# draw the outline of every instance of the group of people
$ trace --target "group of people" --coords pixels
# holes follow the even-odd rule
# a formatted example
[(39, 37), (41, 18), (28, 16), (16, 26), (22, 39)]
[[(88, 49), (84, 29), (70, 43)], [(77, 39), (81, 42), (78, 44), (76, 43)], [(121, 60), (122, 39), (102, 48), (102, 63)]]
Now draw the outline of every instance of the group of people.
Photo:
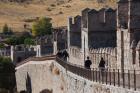
[[(67, 51), (65, 50), (60, 50), (62, 51), (58, 51), (57, 55), (58, 57), (63, 59), (64, 61), (68, 61), (69, 55)], [(84, 66), (86, 69), (91, 69), (91, 67), (90, 67), (92, 64), (91, 60), (89, 58), (88, 56), (86, 61), (85, 59)], [(101, 71), (103, 71), (105, 68), (105, 62), (102, 56), (100, 62), (98, 66)]]
[[(99, 66), (99, 68), (102, 72), (105, 68), (105, 62), (102, 56), (101, 58), (98, 68)], [(84, 64), (84, 65), (86, 69), (90, 69), (90, 67), (92, 63), (90, 59), (89, 58), (88, 56), (87, 59)]]
[(67, 51), (65, 50), (61, 50), (63, 51), (58, 51), (57, 56), (60, 58), (65, 59), (63, 60), (68, 61), (69, 55)]

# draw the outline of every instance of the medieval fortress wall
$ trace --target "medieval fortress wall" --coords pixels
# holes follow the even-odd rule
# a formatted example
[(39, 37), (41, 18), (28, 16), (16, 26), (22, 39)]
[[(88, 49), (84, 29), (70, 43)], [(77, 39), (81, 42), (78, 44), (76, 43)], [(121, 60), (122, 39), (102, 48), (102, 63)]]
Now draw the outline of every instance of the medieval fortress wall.
[[(91, 9), (87, 8), (82, 11), (81, 16), (77, 16), (73, 18), (69, 18), (68, 25), (68, 48), (70, 55), (71, 55), (69, 60), (74, 63), (82, 65), (84, 65), (84, 63), (85, 57), (89, 56), (92, 61), (93, 62), (92, 67), (98, 67), (99, 62), (101, 57), (105, 59), (107, 67), (111, 68), (126, 69), (134, 69), (139, 70), (140, 68), (140, 1), (138, 0), (119, 0), (118, 2), (118, 6), (117, 10), (114, 10), (110, 8), (104, 8), (99, 10)], [(77, 45), (80, 41), (81, 46)], [(73, 22), (74, 19), (74, 23)]]
[[(119, 0), (117, 10), (109, 9), (111, 8), (96, 10), (87, 8), (82, 11), (82, 15), (74, 17), (75, 18), (70, 17), (68, 21), (68, 50), (70, 57), (69, 62), (80, 65), (84, 66), (84, 61), (88, 55), (92, 61), (92, 67), (97, 68), (102, 56), (106, 62), (106, 66), (109, 68), (118, 69), (127, 69), (134, 70), (132, 69), (140, 70), (140, 0)], [(42, 91), (50, 91), (46, 93), (139, 93), (139, 91), (135, 91), (132, 89), (128, 89), (110, 85), (101, 84), (90, 81), (85, 78), (79, 76), (69, 71), (64, 68), (54, 60), (45, 60), (43, 61), (30, 61), (16, 67), (16, 75), (17, 89), (19, 92), (23, 90), (31, 91), (33, 93), (42, 93)], [(39, 53), (36, 54), (41, 58)], [(57, 39), (59, 37), (56, 37), (56, 41)], [(36, 48), (39, 49), (41, 48)]]
[(30, 61), (20, 66), (16, 67), (17, 71), (16, 72), (17, 88), (19, 92), (23, 90), (25, 90), (30, 91), (31, 88), (31, 92), (32, 93), (45, 93), (43, 92), (41, 91), (48, 91), (46, 93), (139, 93), (139, 91), (135, 91), (119, 87), (114, 86), (112, 85), (108, 85), (96, 83), (92, 81), (90, 81), (84, 78), (74, 74), (73, 73), (68, 71), (65, 69), (59, 64), (54, 60), (45, 60), (43, 61)]
[[(92, 66), (97, 68), (100, 61), (100, 58), (103, 57), (107, 63), (107, 66), (116, 68), (116, 48), (115, 50), (116, 42), (116, 32), (115, 34), (116, 28), (116, 10), (110, 9), (104, 9), (104, 8), (98, 11), (93, 9), (92, 9), (87, 8), (82, 11), (82, 17), (78, 16), (80, 20), (75, 20), (76, 18), (77, 19), (77, 16), (73, 18), (72, 20), (72, 18), (69, 18), (69, 22), (68, 24), (70, 29), (69, 30), (69, 35), (70, 37), (68, 38), (69, 46), (70, 59), (69, 61), (80, 65), (84, 65), (84, 50), (85, 52), (85, 56), (90, 56), (91, 59), (93, 63)], [(80, 44), (81, 42), (81, 46), (77, 46), (78, 41)], [(75, 23), (78, 23), (78, 25), (74, 25)], [(74, 21), (74, 24), (72, 24), (73, 19)], [(77, 28), (74, 27), (76, 26)], [(77, 33), (79, 34), (74, 34)], [(77, 22), (78, 21), (80, 22)]]
[[(89, 52), (89, 56), (92, 62), (92, 66), (90, 67), (94, 68), (98, 68), (98, 67), (101, 57), (103, 57), (106, 62), (106, 67), (110, 68), (114, 68), (114, 69), (116, 68), (117, 70), (117, 60), (116, 51), (117, 53), (116, 48), (99, 48), (97, 49), (90, 49)], [(84, 66), (84, 63), (83, 54), (79, 48), (74, 47), (70, 47), (69, 51), (70, 55), (69, 62), (73, 62), (72, 63)]]

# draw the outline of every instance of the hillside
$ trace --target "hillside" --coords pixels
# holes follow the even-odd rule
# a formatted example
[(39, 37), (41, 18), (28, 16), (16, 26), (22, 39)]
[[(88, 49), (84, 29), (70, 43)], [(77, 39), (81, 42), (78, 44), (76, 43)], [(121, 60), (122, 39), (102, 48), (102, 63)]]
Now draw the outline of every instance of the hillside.
[[(104, 7), (109, 7), (116, 8), (116, 0), (106, 0), (107, 1), (103, 3), (99, 3), (95, 0), (0, 0), (0, 27), (4, 25), (6, 23), (10, 25), (10, 26), (16, 28), (14, 29), (18, 29), (22, 28), (24, 23), (30, 24), (33, 23), (29, 20), (33, 20), (37, 18), (38, 17), (44, 16), (48, 16), (52, 18), (53, 26), (64, 26), (67, 24), (67, 20), (68, 16), (74, 16), (81, 13), (81, 10), (88, 7), (90, 8), (94, 8), (98, 9)], [(18, 2), (20, 1), (26, 1), (24, 2)], [(105, 0), (100, 0), (100, 1), (104, 1)], [(10, 1), (12, 2), (9, 2)]]

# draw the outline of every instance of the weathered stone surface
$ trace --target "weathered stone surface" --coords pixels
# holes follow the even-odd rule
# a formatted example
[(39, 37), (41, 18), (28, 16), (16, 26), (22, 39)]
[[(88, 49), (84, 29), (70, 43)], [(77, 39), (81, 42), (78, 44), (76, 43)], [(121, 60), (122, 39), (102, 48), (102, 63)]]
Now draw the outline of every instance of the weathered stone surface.
[(139, 18), (140, 14), (140, 1), (138, 0), (134, 1), (136, 0), (120, 0), (120, 2), (118, 4), (118, 22), (117, 26), (118, 24), (117, 39), (117, 60), (118, 68), (125, 69), (132, 69), (130, 70), (134, 69), (138, 70), (140, 69), (139, 65), (140, 67), (140, 59), (137, 57), (139, 57), (139, 53), (136, 48), (140, 39), (139, 34), (140, 36), (140, 28), (139, 30), (140, 20)]
[(26, 90), (27, 84), (27, 75), (28, 77), (29, 79), (30, 77), (30, 82), (31, 82), (30, 86), (32, 89), (32, 93), (40, 93), (42, 90), (47, 89), (52, 90), (52, 73), (50, 67), (51, 62), (47, 62), (49, 61), (45, 62), (30, 62), (21, 66), (17, 67), (16, 76), (17, 85), (17, 89), (19, 92), (23, 90)]
[[(75, 49), (74, 50), (73, 45), (68, 45), (70, 57), (70, 62), (78, 64), (83, 65), (85, 60), (87, 56), (91, 56), (90, 57), (93, 62), (92, 68), (93, 67), (98, 67), (99, 62), (101, 57), (103, 57), (107, 63), (106, 65), (110, 68), (121, 69), (140, 70), (140, 59), (139, 57), (140, 53), (137, 47), (138, 46), (139, 46), (138, 42), (140, 41), (140, 2), (139, 0), (119, 0), (118, 4), (117, 13), (117, 15), (115, 10), (109, 8), (107, 9), (104, 8), (97, 11), (95, 9), (91, 9), (87, 8), (82, 11), (81, 21), (77, 21), (77, 22), (81, 22), (81, 35), (80, 33), (75, 33), (71, 34), (72, 39), (68, 42), (75, 43), (81, 42), (81, 47), (75, 44), (75, 47), (79, 47), (79, 49)], [(107, 52), (103, 53), (103, 48), (106, 48)], [(135, 44), (132, 42), (135, 41)], [(70, 26), (67, 27), (71, 28)], [(80, 27), (80, 26), (78, 26), (76, 27)], [(81, 36), (81, 41), (80, 39)]]
[[(108, 68), (112, 68), (117, 69), (117, 52), (116, 50), (118, 49), (114, 48), (100, 48), (96, 49), (90, 49), (88, 53), (88, 57), (89, 55), (91, 62), (92, 60), (92, 64), (91, 67), (94, 68), (98, 68), (99, 63), (101, 59), (101, 57), (103, 57), (106, 63), (106, 65)], [(79, 49), (81, 48), (70, 47), (69, 50), (70, 57), (69, 58), (69, 62), (71, 62), (71, 63), (80, 65), (84, 66), (84, 53)]]
[[(31, 83), (32, 93), (40, 93), (44, 90), (48, 90), (52, 92), (50, 93), (139, 93), (139, 91), (135, 91), (126, 89), (125, 88), (117, 87), (116, 85), (116, 87), (108, 85), (101, 84), (90, 81), (72, 73), (66, 70), (56, 62), (53, 60), (49, 61), (35, 62), (29, 62), (23, 65), (16, 68), (17, 70), (16, 75), (17, 83), (17, 87), (18, 91), (25, 90), (26, 90), (27, 76), (30, 77)], [(58, 70), (59, 68), (60, 73), (59, 75), (55, 75), (51, 73), (50, 66), (53, 64)]]

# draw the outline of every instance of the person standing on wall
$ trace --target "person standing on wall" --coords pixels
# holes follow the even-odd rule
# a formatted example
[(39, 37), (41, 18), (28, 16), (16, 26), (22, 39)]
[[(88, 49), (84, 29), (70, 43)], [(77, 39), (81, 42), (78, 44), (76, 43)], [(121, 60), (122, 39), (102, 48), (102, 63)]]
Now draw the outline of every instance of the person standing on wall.
[(99, 64), (99, 69), (102, 71), (106, 70), (105, 69), (105, 62), (102, 56)]
[(62, 55), (62, 51), (58, 50), (57, 55), (56, 53), (57, 57), (62, 58), (63, 54)]
[(64, 49), (63, 54), (64, 61), (68, 61), (69, 55), (67, 51), (65, 50)]
[(87, 59), (84, 63), (85, 68), (88, 69), (92, 69), (90, 67), (92, 63), (90, 59), (89, 60), (89, 56), (87, 56)]
[(105, 66), (105, 62), (103, 58), (102, 56), (99, 64), (99, 71), (101, 72), (102, 78), (104, 76)]

